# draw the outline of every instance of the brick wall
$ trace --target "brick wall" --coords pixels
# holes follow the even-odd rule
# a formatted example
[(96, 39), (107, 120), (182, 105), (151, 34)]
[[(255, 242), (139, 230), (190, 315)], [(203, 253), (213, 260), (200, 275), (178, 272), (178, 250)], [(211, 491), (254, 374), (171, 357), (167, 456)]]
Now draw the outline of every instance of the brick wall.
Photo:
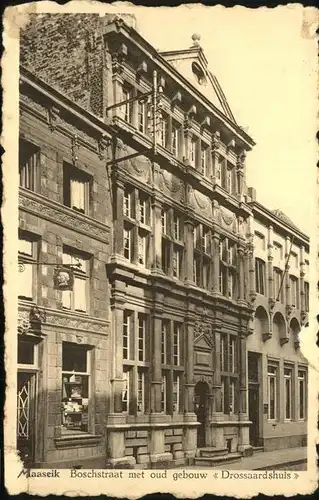
[(109, 55), (105, 52), (101, 28), (104, 21), (96, 14), (34, 14), (29, 17), (29, 22), (20, 35), (20, 59), (21, 65), (33, 72), (40, 78), (59, 90), (85, 108), (100, 116), (103, 116), (103, 108), (107, 100), (107, 70), (106, 63)]

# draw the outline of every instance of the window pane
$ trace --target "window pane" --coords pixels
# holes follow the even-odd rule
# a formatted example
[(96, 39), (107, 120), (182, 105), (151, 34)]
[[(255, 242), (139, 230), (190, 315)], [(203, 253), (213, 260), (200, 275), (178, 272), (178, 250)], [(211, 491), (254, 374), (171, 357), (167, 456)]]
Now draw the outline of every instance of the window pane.
[(86, 304), (86, 280), (81, 278), (75, 277), (74, 280), (74, 309), (78, 311), (86, 312), (87, 309)]
[(87, 349), (81, 346), (74, 345), (70, 344), (66, 344), (64, 343), (62, 347), (62, 371), (71, 371), (87, 373)]
[(74, 208), (79, 210), (83, 212), (85, 211), (85, 183), (81, 181), (75, 179), (71, 179), (70, 182), (70, 192), (71, 208)]
[(28, 264), (24, 264), (24, 271), (18, 273), (18, 278), (19, 282), (18, 287), (18, 295), (19, 297), (29, 299), (29, 300), (33, 298), (33, 266)]
[(34, 349), (35, 347), (33, 343), (28, 341), (24, 341), (20, 339), (18, 341), (18, 363), (21, 364), (28, 364), (33, 365), (34, 363)]

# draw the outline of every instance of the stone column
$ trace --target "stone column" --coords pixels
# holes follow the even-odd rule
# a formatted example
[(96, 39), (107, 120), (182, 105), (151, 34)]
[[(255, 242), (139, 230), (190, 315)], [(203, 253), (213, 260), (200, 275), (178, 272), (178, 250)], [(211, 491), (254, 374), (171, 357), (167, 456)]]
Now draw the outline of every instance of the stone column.
[(245, 169), (246, 153), (243, 149), (239, 154), (237, 158), (237, 190), (239, 198), (241, 198), (244, 194)]
[(172, 143), (172, 119), (171, 115), (169, 115), (168, 119), (167, 128), (168, 126), (167, 133), (167, 141), (166, 146), (169, 151), (171, 151)]
[(273, 262), (273, 227), (270, 225), (268, 229), (268, 243), (267, 248), (268, 246), (268, 294), (269, 304), (271, 308), (275, 305), (276, 298), (274, 295), (274, 283)]
[(215, 295), (220, 293), (219, 286), (220, 260), (220, 253), (219, 248), (220, 240), (220, 236), (218, 233), (214, 232), (212, 236), (212, 253), (213, 257), (212, 274), (212, 291)]
[(124, 219), (123, 214), (124, 192), (124, 186), (123, 182), (118, 179), (116, 179), (115, 183), (116, 187), (115, 192), (115, 198), (113, 202), (116, 205), (114, 206), (115, 214), (114, 230), (113, 249), (114, 253), (118, 255), (124, 256), (124, 245), (123, 230), (124, 226), (123, 221)]
[(190, 284), (194, 284), (193, 277), (194, 253), (194, 223), (191, 218), (187, 217), (184, 224), (185, 228), (185, 239), (186, 243), (185, 260), (185, 267), (184, 265), (185, 273), (185, 282)]
[[(247, 360), (246, 337), (244, 333), (242, 333), (239, 338), (239, 406), (239, 420), (241, 424), (239, 428), (239, 438), (238, 451), (244, 454), (251, 454), (251, 450), (252, 448), (249, 442), (249, 428), (248, 419), (247, 396)], [(243, 424), (246, 422), (247, 420), (247, 425)]]
[(304, 258), (305, 250), (303, 245), (300, 250), (300, 309), (304, 314), (306, 311), (305, 290), (305, 284), (304, 286), (305, 280), (305, 265)]
[[(112, 386), (111, 413), (122, 413), (122, 401), (123, 379), (123, 313), (125, 306), (125, 299), (124, 295), (120, 297), (116, 297), (113, 309), (113, 324), (112, 347), (112, 361), (113, 363), (112, 378), (111, 382)], [(115, 282), (114, 286), (123, 288), (124, 283)], [(114, 293), (119, 294), (119, 291)]]
[(190, 144), (192, 136), (192, 132), (191, 131), (192, 127), (191, 120), (187, 119), (184, 122), (184, 138), (183, 136), (184, 142), (184, 156), (188, 163), (189, 163), (190, 149)]
[[(116, 53), (112, 57), (112, 74), (113, 96), (113, 103), (108, 104), (113, 104), (119, 103), (124, 100), (123, 97), (123, 79), (121, 74), (122, 72), (122, 66)], [(124, 114), (125, 104), (124, 106), (112, 108), (114, 109), (109, 112), (115, 116), (124, 118)]]
[(212, 160), (211, 165), (211, 176), (213, 180), (214, 183), (216, 183), (217, 176), (217, 172), (219, 160), (219, 156), (220, 138), (220, 132), (216, 131), (213, 136), (213, 138), (211, 146), (211, 156)]
[(221, 380), (221, 366), (220, 362), (221, 350), (221, 333), (217, 328), (214, 333), (215, 343), (215, 348), (213, 352), (214, 359), (214, 363), (213, 388), (214, 393), (213, 408), (213, 413), (220, 413), (223, 411), (222, 406), (222, 398), (221, 391), (222, 387)]

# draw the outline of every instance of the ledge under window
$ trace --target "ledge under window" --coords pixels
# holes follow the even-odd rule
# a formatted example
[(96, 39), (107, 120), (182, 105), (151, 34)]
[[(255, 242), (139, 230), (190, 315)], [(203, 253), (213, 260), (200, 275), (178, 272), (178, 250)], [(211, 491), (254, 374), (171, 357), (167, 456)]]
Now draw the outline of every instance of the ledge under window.
[(102, 440), (102, 435), (87, 434), (83, 433), (84, 434), (71, 435), (67, 435), (59, 437), (60, 438), (55, 438), (55, 444), (57, 448), (83, 447), (87, 447), (97, 445)]

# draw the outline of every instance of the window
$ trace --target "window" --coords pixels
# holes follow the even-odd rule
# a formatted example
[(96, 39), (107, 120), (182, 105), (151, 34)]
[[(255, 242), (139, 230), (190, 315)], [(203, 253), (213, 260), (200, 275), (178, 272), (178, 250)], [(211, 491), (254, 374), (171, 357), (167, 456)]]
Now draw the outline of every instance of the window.
[(180, 335), (180, 325), (174, 324), (173, 341), (173, 362), (174, 366), (179, 366), (180, 364), (180, 344), (181, 340)]
[(230, 380), (229, 387), (229, 413), (231, 414), (235, 413), (235, 401), (236, 385), (236, 381), (234, 380)]
[(146, 330), (146, 319), (144, 314), (139, 313), (138, 316), (138, 360), (141, 361), (145, 361), (145, 350)]
[(145, 134), (146, 130), (146, 108), (144, 100), (143, 102), (138, 102), (138, 129), (141, 133)]
[(232, 372), (236, 372), (236, 339), (234, 338), (230, 338), (229, 347), (229, 371)]
[(256, 292), (260, 294), (265, 295), (265, 262), (260, 259), (256, 258), (255, 261), (255, 274), (256, 288)]
[(139, 369), (138, 371), (137, 384), (137, 412), (140, 413), (144, 413), (145, 409), (145, 373)]
[(224, 377), (222, 377), (221, 380), (221, 410), (224, 414), (228, 413), (226, 412), (225, 395), (225, 389), (226, 381)]
[(162, 233), (166, 235), (167, 234), (168, 224), (167, 225), (168, 219), (168, 213), (163, 208), (161, 212), (162, 229)]
[(62, 434), (75, 434), (81, 432), (88, 432), (89, 416), (90, 380), (90, 372), (91, 350), (87, 347), (69, 343), (62, 343)]
[(174, 215), (173, 219), (174, 239), (176, 240), (180, 240), (181, 238), (181, 225), (180, 218), (175, 212)]
[(180, 375), (175, 372), (174, 371), (173, 382), (173, 412), (175, 413), (179, 413), (180, 411)]
[(201, 285), (201, 260), (199, 256), (194, 256), (193, 271), (193, 280), (196, 285), (200, 287)]
[(197, 286), (208, 289), (210, 285), (210, 273), (212, 264), (211, 243), (211, 233), (209, 228), (199, 223), (194, 229), (194, 255), (193, 260), (194, 264), (193, 279)]
[(35, 266), (36, 258), (36, 248), (37, 244), (36, 241), (32, 240), (30, 236), (25, 233), (20, 233), (18, 243), (18, 261), (23, 264), (23, 272), (18, 273), (19, 282), (18, 289), (18, 298), (26, 300), (33, 300), (35, 297), (35, 287), (36, 265)]
[(181, 271), (182, 265), (182, 254), (180, 249), (176, 248), (174, 248), (173, 253), (173, 277), (180, 278)]
[(190, 142), (190, 149), (189, 156), (189, 160), (192, 166), (196, 164), (196, 154), (197, 140), (193, 138), (192, 138)]
[(38, 364), (38, 346), (31, 340), (23, 339), (21, 335), (18, 335), (18, 350), (17, 361), (19, 365), (26, 365), (30, 368), (31, 366), (35, 368)]
[(285, 420), (291, 420), (292, 416), (292, 369), (290, 368), (284, 368), (284, 390), (285, 412)]
[(146, 260), (147, 256), (146, 249), (147, 248), (146, 243), (146, 236), (138, 234), (138, 263), (144, 266), (146, 266)]
[(264, 251), (266, 247), (265, 246), (265, 236), (262, 234), (258, 232), (255, 232), (255, 239), (254, 237), (255, 243), (255, 247), (257, 251), (261, 251), (262, 252)]
[(298, 370), (298, 416), (300, 420), (301, 420), (305, 419), (306, 413), (306, 372), (302, 370)]
[(80, 312), (87, 312), (88, 308), (88, 263), (89, 265), (88, 259), (77, 253), (64, 249), (63, 254), (63, 264), (74, 266), (73, 269), (74, 277), (73, 290), (66, 290), (62, 292), (62, 302), (63, 308)]
[(298, 279), (294, 276), (290, 276), (290, 289), (291, 305), (294, 307), (298, 307)]
[(172, 128), (171, 147), (172, 154), (176, 157), (178, 157), (179, 153), (179, 129), (177, 126), (173, 125)]
[(233, 188), (232, 179), (232, 169), (228, 167), (227, 166), (226, 177), (226, 187), (227, 191), (231, 193)]
[(279, 269), (278, 268), (274, 268), (274, 296), (275, 300), (277, 300), (281, 302), (283, 302), (283, 293), (284, 289), (282, 285), (283, 272)]
[(226, 364), (226, 336), (221, 334), (220, 356), (220, 367), (221, 371), (227, 371), (225, 370)]
[(227, 292), (227, 288), (228, 286), (227, 281), (228, 271), (226, 267), (222, 264), (220, 264), (219, 283), (219, 289), (221, 294), (225, 296)]
[(221, 157), (220, 156), (215, 165), (215, 180), (218, 185), (222, 185), (223, 172), (225, 164), (225, 159)]
[(123, 359), (130, 359), (130, 353), (131, 347), (133, 340), (133, 316), (131, 312), (129, 311), (124, 311), (123, 316)]
[(304, 286), (305, 302), (305, 309), (308, 313), (309, 311), (309, 284), (308, 282), (304, 282)]
[(146, 198), (144, 194), (140, 192), (139, 195), (139, 222), (147, 226), (150, 222), (150, 217), (149, 202), (148, 198)]
[(166, 147), (167, 145), (167, 137), (168, 123), (168, 119), (166, 116), (162, 115), (162, 118), (159, 119), (158, 132), (158, 142), (161, 146)]
[(166, 413), (167, 407), (167, 375), (163, 373), (162, 377), (161, 396), (161, 411), (164, 413)]
[(167, 351), (168, 333), (168, 326), (169, 326), (167, 321), (162, 321), (161, 341), (161, 363), (163, 364), (167, 364)]
[(124, 216), (131, 218), (133, 216), (132, 196), (131, 190), (130, 188), (126, 188), (124, 192), (124, 197), (123, 201), (124, 203), (123, 210)]
[(85, 173), (71, 165), (65, 163), (63, 170), (63, 183), (64, 205), (68, 206), (74, 210), (84, 214), (89, 214), (89, 193), (90, 187), (91, 177)]
[[(133, 111), (133, 102), (126, 102), (123, 106), (123, 108), (124, 120), (129, 123), (132, 123)], [(133, 93), (132, 89), (125, 87), (124, 86), (123, 93), (123, 100), (125, 101), (129, 100), (133, 98)]]
[(273, 245), (274, 257), (274, 264), (278, 266), (280, 265), (280, 261), (282, 260), (283, 256), (283, 252), (282, 245), (276, 242), (275, 241)]
[(162, 269), (165, 274), (169, 274), (170, 270), (170, 245), (168, 241), (162, 239)]
[(133, 247), (132, 249), (133, 244), (132, 231), (131, 229), (125, 229), (123, 230), (124, 244), (124, 257), (130, 261), (132, 260), (132, 259), (133, 251), (132, 253)]
[(123, 372), (123, 377), (124, 381), (122, 395), (122, 412), (128, 413), (129, 411), (130, 391), (130, 373), (131, 373), (129, 369), (127, 369), (127, 370)]
[(291, 252), (291, 262), (293, 267), (298, 268), (298, 256), (295, 252)]
[(200, 166), (202, 175), (207, 176), (208, 172), (207, 171), (208, 164), (207, 159), (207, 148), (202, 146), (201, 149), (200, 153), (201, 155), (200, 162), (201, 160)]
[(273, 365), (268, 365), (268, 420), (277, 420), (277, 397), (278, 377), (278, 367)]
[(19, 185), (24, 188), (33, 191), (35, 191), (37, 187), (37, 182), (39, 163), (40, 149), (34, 145), (20, 138), (19, 143)]

